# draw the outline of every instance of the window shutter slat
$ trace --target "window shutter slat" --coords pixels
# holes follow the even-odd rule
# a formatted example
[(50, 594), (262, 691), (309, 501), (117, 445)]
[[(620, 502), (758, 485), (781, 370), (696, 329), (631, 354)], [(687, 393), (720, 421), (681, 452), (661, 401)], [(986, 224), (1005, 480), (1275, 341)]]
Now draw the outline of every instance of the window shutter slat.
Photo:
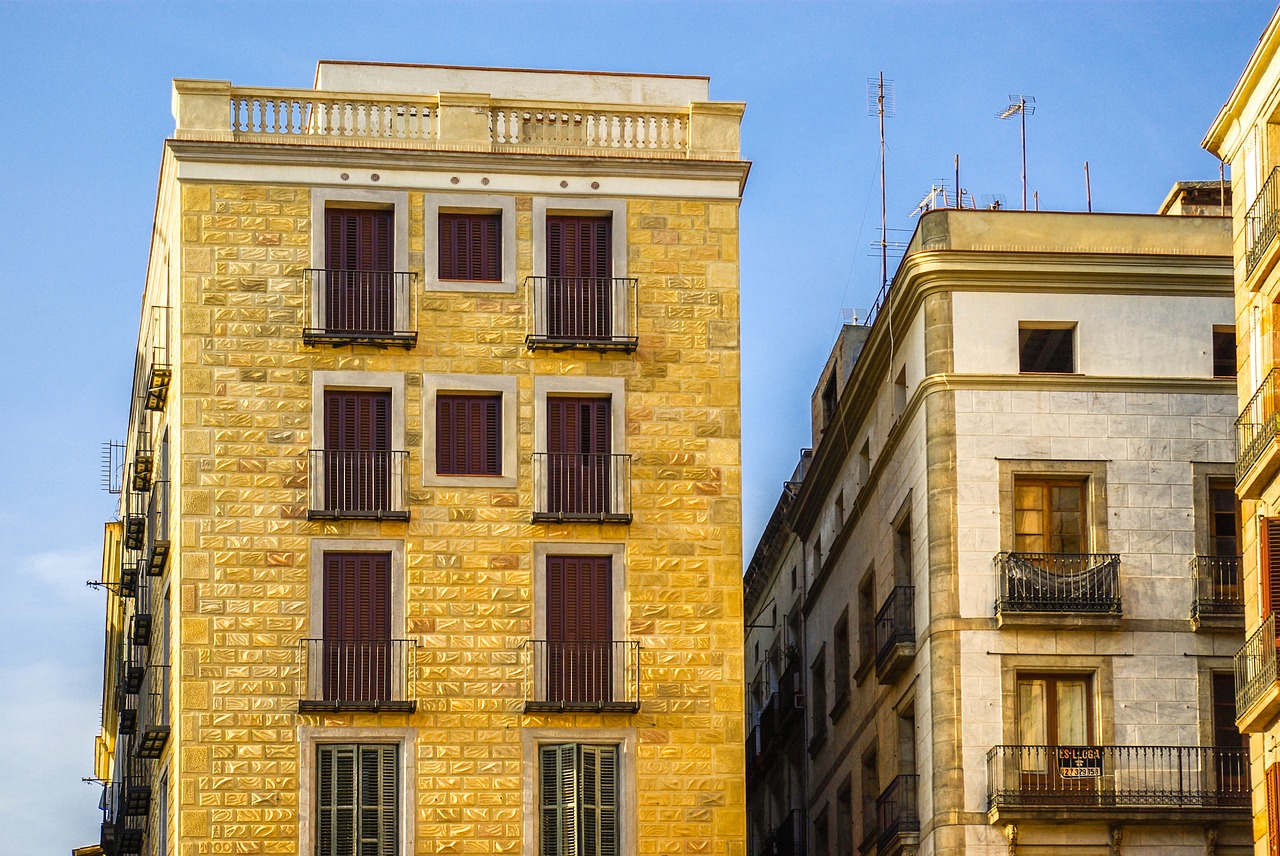
[(1271, 613), (1280, 612), (1280, 518), (1267, 518), (1261, 528), (1263, 561), (1261, 572), (1263, 588), (1263, 599), (1264, 619)]

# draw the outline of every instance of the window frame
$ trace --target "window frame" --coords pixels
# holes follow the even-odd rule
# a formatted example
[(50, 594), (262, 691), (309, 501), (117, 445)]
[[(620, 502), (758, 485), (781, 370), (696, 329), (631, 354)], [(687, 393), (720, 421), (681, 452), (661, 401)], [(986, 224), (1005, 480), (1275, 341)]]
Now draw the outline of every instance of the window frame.
[(543, 746), (562, 744), (613, 745), (618, 749), (617, 784), (618, 856), (636, 856), (636, 762), (637, 730), (633, 728), (526, 728), (521, 731), (523, 817), (522, 856), (541, 856), (540, 838), (541, 832), (540, 751)]
[[(519, 457), (517, 380), (514, 376), (445, 373), (425, 373), (423, 377), (423, 466), (422, 485), (438, 486), (479, 487), (516, 487)], [(436, 414), (439, 393), (452, 394), (496, 395), (500, 397), (500, 473), (496, 475), (450, 475), (438, 473), (436, 452), (438, 429)]]
[(405, 856), (415, 853), (416, 813), (416, 755), (417, 727), (326, 726), (300, 725), (298, 729), (299, 745), (298, 790), (298, 853), (315, 854), (318, 812), (317, 747), (322, 745), (345, 744), (373, 744), (396, 745), (399, 768), (398, 803), (397, 856)]
[(611, 220), (611, 278), (628, 278), (627, 249), (627, 205), (624, 199), (534, 196), (532, 200), (533, 221), (532, 226), (533, 276), (547, 277), (547, 242), (546, 226), (548, 215), (584, 216), (608, 216)]
[[(1080, 373), (1078, 323), (1074, 321), (1020, 321), (1018, 323), (1017, 356), (1018, 373), (1034, 375), (1071, 375)], [(1071, 367), (1065, 371), (1057, 370), (1039, 370), (1024, 367), (1024, 333), (1039, 332), (1044, 331), (1070, 331)]]
[(328, 554), (345, 553), (386, 553), (390, 555), (390, 589), (388, 594), (390, 606), (390, 635), (394, 639), (406, 636), (405, 551), (404, 540), (395, 539), (314, 538), (310, 540), (307, 627), (304, 634), (307, 638), (323, 638), (325, 606), (324, 600), (325, 580), (325, 558)]
[[(1214, 325), (1211, 332), (1211, 376), (1218, 379), (1236, 379), (1238, 371), (1238, 346), (1234, 325)], [(1230, 348), (1230, 373), (1219, 373), (1220, 363), (1225, 362), (1227, 354), (1219, 352), (1229, 344)]]
[(1003, 744), (1020, 745), (1017, 688), (1019, 678), (1034, 675), (1089, 676), (1091, 693), (1090, 712), (1094, 745), (1112, 745), (1116, 744), (1114, 717), (1115, 704), (1113, 658), (1105, 655), (1094, 656), (1007, 654), (1000, 656), (1001, 707)]
[[(408, 472), (401, 473), (403, 481), (398, 485), (394, 461), (396, 452), (405, 452), (403, 464), (407, 471), (409, 464), (407, 452), (405, 424), (405, 376), (403, 372), (317, 370), (312, 372), (311, 409), (311, 437), (309, 449), (324, 449), (327, 441), (325, 421), (325, 392), (330, 391), (390, 391), (389, 451), (392, 464), (388, 468), (388, 502), (393, 506), (401, 501), (395, 494), (396, 490), (408, 486)], [(406, 502), (403, 511), (389, 511), (381, 518), (386, 520), (408, 519), (410, 506)], [(307, 506), (311, 506), (316, 488), (309, 480), (305, 488)], [(339, 519), (353, 519), (339, 515)]]
[[(426, 292), (501, 293), (514, 294), (517, 289), (517, 221), (516, 198), (512, 195), (469, 193), (427, 193), (424, 197), (424, 282)], [(441, 213), (474, 214), (497, 214), (500, 218), (499, 228), (501, 280), (467, 280), (445, 279), (440, 278), (439, 217)]]
[[(1086, 554), (1091, 552), (1087, 547), (1092, 543), (1089, 534), (1088, 484), (1087, 479), (1072, 476), (1059, 478), (1045, 477), (1038, 475), (1014, 474), (1014, 551), (1021, 553), (1035, 553), (1056, 555)], [(1078, 491), (1079, 507), (1075, 514), (1079, 528), (1078, 536), (1081, 550), (1063, 550), (1061, 542), (1065, 536), (1054, 531), (1053, 516), (1060, 513), (1064, 519), (1069, 519), (1068, 513), (1055, 511), (1052, 505), (1052, 491), (1056, 488), (1073, 488)], [(1023, 532), (1018, 530), (1018, 513), (1021, 509), (1018, 505), (1018, 491), (1033, 488), (1040, 492), (1041, 505), (1039, 511), (1043, 518), (1040, 532)], [(1037, 550), (1021, 550), (1018, 546), (1019, 537), (1038, 538), (1042, 543), (1042, 548)], [(1059, 543), (1055, 545), (1055, 538)]]
[(320, 269), (325, 267), (327, 245), (325, 223), (325, 213), (328, 208), (362, 208), (392, 210), (394, 214), (393, 272), (410, 272), (409, 235), (409, 193), (405, 191), (334, 188), (312, 188), (311, 193), (311, 204), (310, 267)]
[(1016, 477), (1051, 480), (1079, 479), (1084, 481), (1085, 523), (1087, 531), (1087, 554), (1108, 554), (1107, 461), (1012, 459), (999, 459), (998, 487), (1000, 522), (1000, 549), (1004, 552), (1016, 552), (1014, 535), (1015, 507), (1014, 481)]

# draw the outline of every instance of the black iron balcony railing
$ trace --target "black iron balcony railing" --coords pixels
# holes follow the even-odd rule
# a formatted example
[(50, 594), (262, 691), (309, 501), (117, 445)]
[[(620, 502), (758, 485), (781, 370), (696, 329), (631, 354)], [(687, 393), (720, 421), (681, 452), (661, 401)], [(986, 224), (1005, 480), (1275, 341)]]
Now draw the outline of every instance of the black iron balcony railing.
[(170, 710), (169, 665), (152, 664), (147, 668), (138, 698), (138, 730), (135, 751), (139, 758), (154, 759), (161, 757), (171, 731)]
[(627, 640), (599, 641), (530, 640), (525, 644), (528, 657), (526, 664), (525, 711), (564, 710), (635, 712), (639, 709), (639, 642)]
[(127, 694), (136, 694), (140, 692), (146, 671), (147, 646), (136, 644), (131, 638), (126, 640), (121, 679), (122, 691)]
[(1271, 172), (1253, 201), (1245, 217), (1244, 225), (1246, 233), (1246, 275), (1252, 273), (1277, 235), (1277, 231), (1280, 224), (1280, 167), (1275, 167)]
[(141, 574), (140, 562), (133, 553), (135, 551), (126, 551), (121, 563), (119, 583), (119, 593), (121, 597), (135, 597), (137, 593)]
[(1095, 807), (1119, 810), (1148, 807), (1181, 808), (1248, 808), (1250, 800), (1248, 753), (1242, 749), (1189, 746), (1081, 746), (999, 745), (988, 752), (988, 793), (990, 809), (1075, 807)]
[(416, 709), (416, 641), (404, 639), (382, 640), (303, 639), (300, 646), (301, 674), (300, 712), (363, 710), (412, 711)]
[(793, 809), (785, 815), (781, 823), (777, 826), (767, 842), (765, 852), (771, 856), (805, 856), (805, 842), (804, 838), (805, 824), (802, 812), (798, 809)]
[(878, 671), (883, 670), (895, 656), (914, 656), (915, 646), (914, 607), (914, 586), (896, 586), (879, 609), (875, 617), (874, 627), (876, 646), (875, 662)]
[(630, 455), (611, 454), (557, 453), (538, 452), (533, 454), (534, 498), (533, 522), (563, 521), (630, 522)]
[(307, 269), (304, 275), (308, 303), (307, 312), (308, 323), (303, 332), (304, 342), (338, 344), (354, 342), (412, 347), (416, 342), (416, 315), (413, 304), (416, 274), (411, 272)]
[(1237, 484), (1243, 482), (1244, 478), (1280, 434), (1280, 410), (1277, 406), (1280, 401), (1277, 396), (1277, 378), (1280, 374), (1280, 367), (1272, 368), (1241, 412), (1236, 421), (1238, 454), (1235, 471)]
[(1240, 556), (1200, 556), (1192, 557), (1190, 563), (1196, 584), (1195, 597), (1192, 606), (1192, 619), (1197, 621), (1212, 617), (1243, 618), (1244, 602), (1240, 576)]
[(1241, 717), (1253, 704), (1275, 685), (1278, 677), (1275, 623), (1275, 613), (1270, 613), (1234, 656), (1237, 718)]
[(879, 795), (876, 802), (877, 842), (880, 852), (886, 852), (897, 836), (910, 833), (918, 833), (920, 825), (917, 804), (917, 795), (919, 776), (914, 774), (903, 774), (895, 777), (888, 787)]
[(124, 522), (123, 545), (127, 550), (140, 550), (144, 547), (146, 520), (145, 514), (146, 502), (143, 494), (135, 491), (126, 486), (126, 494), (124, 504)]
[(546, 348), (559, 349), (578, 347), (617, 350), (634, 350), (637, 346), (635, 327), (635, 303), (636, 279), (601, 277), (540, 277), (530, 277), (532, 317), (526, 343), (530, 349)]
[(1121, 614), (1118, 573), (1119, 554), (1071, 554), (1003, 552), (994, 557), (1000, 576), (1000, 590), (996, 605), (996, 613), (1009, 612)]
[(169, 513), (169, 480), (161, 479), (155, 482), (148, 498), (145, 544), (145, 557), (147, 573), (153, 576), (161, 575), (165, 569), (170, 550)]
[(124, 736), (131, 736), (136, 734), (139, 714), (137, 707), (137, 699), (135, 695), (120, 693), (117, 700), (119, 719), (118, 734)]
[(408, 519), (407, 495), (408, 481), (406, 476), (408, 452), (402, 451), (348, 450), (314, 449), (309, 452), (310, 474), (310, 501), (309, 518), (369, 517), (383, 519)]
[(142, 846), (150, 803), (150, 783), (141, 776), (125, 775), (118, 780), (106, 783), (100, 807), (103, 813), (100, 842), (104, 853), (108, 856), (136, 856), (142, 852)]

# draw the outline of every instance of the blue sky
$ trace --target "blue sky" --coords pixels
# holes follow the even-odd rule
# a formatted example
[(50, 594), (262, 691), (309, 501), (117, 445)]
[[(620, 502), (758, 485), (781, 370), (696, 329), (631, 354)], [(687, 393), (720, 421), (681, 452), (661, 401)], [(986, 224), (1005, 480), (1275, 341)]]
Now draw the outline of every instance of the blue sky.
[(0, 496), (0, 824), (8, 853), (61, 853), (96, 840), (96, 793), (78, 778), (90, 774), (98, 715), (103, 595), (83, 587), (97, 572), (102, 522), (114, 513), (112, 499), (98, 488), (98, 447), (123, 431), (162, 141), (171, 131), (170, 78), (224, 78), (243, 85), (310, 87), (317, 58), (711, 75), (712, 98), (747, 101), (742, 154), (754, 163), (742, 211), (744, 515), (748, 554), (808, 434), (808, 397), (846, 309), (866, 310), (878, 287), (879, 263), (872, 250), (879, 218), (876, 124), (866, 111), (866, 80), (881, 71), (896, 83), (897, 115), (888, 121), (888, 210), (891, 239), (906, 240), (915, 221), (908, 216), (936, 179), (949, 178), (958, 153), (965, 188), (1020, 204), (1018, 127), (994, 118), (1014, 93), (1035, 95), (1037, 111), (1028, 121), (1028, 182), (1046, 209), (1084, 209), (1083, 162), (1090, 162), (1094, 210), (1153, 212), (1176, 180), (1217, 178), (1217, 162), (1198, 145), (1275, 8), (1268, 2), (751, 2), (254, 2), (41, 3), (0, 0), (0, 73), (9, 81), (0, 114), (5, 200), (0, 238), (0, 305), (11, 326), (0, 345), (7, 371), (0, 375), (0, 461), (8, 488)]

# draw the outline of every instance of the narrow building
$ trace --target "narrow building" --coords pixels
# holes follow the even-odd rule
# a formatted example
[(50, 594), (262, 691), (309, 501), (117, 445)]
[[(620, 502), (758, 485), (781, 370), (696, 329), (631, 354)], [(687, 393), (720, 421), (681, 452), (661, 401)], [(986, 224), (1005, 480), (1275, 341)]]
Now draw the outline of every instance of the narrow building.
[(1280, 852), (1280, 684), (1277, 671), (1276, 614), (1280, 609), (1280, 405), (1277, 382), (1280, 353), (1275, 338), (1280, 327), (1280, 269), (1275, 265), (1280, 256), (1277, 226), (1280, 222), (1280, 120), (1275, 107), (1280, 95), (1280, 11), (1276, 11), (1231, 93), (1206, 135), (1202, 145), (1231, 167), (1235, 316), (1239, 354), (1236, 489), (1242, 507), (1243, 583), (1247, 640), (1236, 655), (1236, 712), (1239, 729), (1250, 736), (1253, 831), (1258, 856), (1277, 856)]
[(1194, 182), (1175, 188), (1160, 215), (938, 210), (923, 214), (900, 267), (863, 326), (845, 326), (812, 395), (813, 448), (803, 452), (749, 565), (745, 580), (748, 800), (751, 856), (878, 854), (1249, 854), (1248, 754), (1234, 725), (1232, 657), (1244, 636), (1234, 475), (1235, 366), (1228, 221), (1223, 217), (1164, 213), (1201, 207), (1213, 190)]
[(749, 165), (739, 158), (740, 103), (709, 101), (707, 77), (320, 62), (313, 90), (253, 88), (206, 80), (173, 81), (174, 134), (164, 145), (137, 349), (119, 520), (106, 525), (103, 570), (108, 596), (103, 718), (96, 773), (104, 782), (102, 848), (108, 854), (525, 854), (529, 856), (624, 856), (679, 852), (741, 856), (744, 846), (737, 210)]

